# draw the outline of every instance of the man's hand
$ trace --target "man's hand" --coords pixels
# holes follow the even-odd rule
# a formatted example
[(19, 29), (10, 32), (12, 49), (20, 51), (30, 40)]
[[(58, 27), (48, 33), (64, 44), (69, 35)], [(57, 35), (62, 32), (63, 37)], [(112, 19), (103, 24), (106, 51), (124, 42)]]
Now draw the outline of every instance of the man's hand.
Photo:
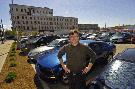
[(83, 69), (83, 74), (84, 74), (88, 73), (91, 68), (89, 67), (85, 67), (84, 71)]
[(83, 71), (83, 74), (85, 74), (89, 72), (93, 64), (91, 63), (89, 63), (87, 68), (86, 66)]
[(65, 64), (63, 67), (63, 68), (66, 73), (70, 73), (70, 71), (66, 66)]

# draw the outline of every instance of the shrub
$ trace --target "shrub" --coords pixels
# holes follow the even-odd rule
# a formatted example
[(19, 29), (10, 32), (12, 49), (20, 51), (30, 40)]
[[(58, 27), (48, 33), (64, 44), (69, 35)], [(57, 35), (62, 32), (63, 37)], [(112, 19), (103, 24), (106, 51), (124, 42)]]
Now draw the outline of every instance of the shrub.
[(5, 81), (7, 82), (5, 83), (11, 83), (16, 77), (17, 76), (15, 72), (9, 72), (7, 76), (6, 77)]
[(15, 55), (16, 54), (12, 53), (11, 52), (10, 57), (15, 56)]
[(15, 67), (17, 64), (14, 62), (10, 64), (10, 67)]
[(12, 51), (15, 51), (15, 47), (14, 48), (13, 46)]
[(11, 53), (16, 53), (16, 51), (11, 51)]
[(16, 58), (12, 57), (11, 56), (10, 61), (14, 61), (15, 59)]

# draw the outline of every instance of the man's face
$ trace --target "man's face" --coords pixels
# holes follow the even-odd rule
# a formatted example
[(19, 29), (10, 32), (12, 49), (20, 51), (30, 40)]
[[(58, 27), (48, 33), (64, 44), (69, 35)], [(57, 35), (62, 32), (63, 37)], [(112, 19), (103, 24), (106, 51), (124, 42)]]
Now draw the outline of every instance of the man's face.
[(79, 40), (79, 37), (77, 33), (73, 33), (75, 34), (69, 36), (69, 39), (70, 43), (74, 45), (74, 44), (78, 44)]

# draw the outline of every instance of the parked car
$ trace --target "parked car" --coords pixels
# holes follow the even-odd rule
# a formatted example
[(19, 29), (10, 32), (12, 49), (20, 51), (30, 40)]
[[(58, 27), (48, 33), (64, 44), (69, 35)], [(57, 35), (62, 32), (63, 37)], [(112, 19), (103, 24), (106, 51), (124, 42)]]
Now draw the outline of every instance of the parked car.
[(90, 35), (87, 37), (87, 39), (96, 40), (98, 36), (99, 35), (94, 33)]
[(42, 46), (32, 49), (28, 54), (28, 58), (33, 61), (35, 62), (37, 58), (37, 57), (39, 54), (43, 54), (45, 51), (54, 49), (54, 47), (58, 47), (58, 48), (68, 43), (68, 39), (64, 38), (60, 39), (56, 39), (51, 42), (46, 46)]
[(131, 44), (132, 42), (134, 45), (135, 41), (135, 34), (132, 34), (131, 40)]
[(86, 40), (88, 36), (92, 35), (92, 33), (88, 33), (90, 34), (82, 34), (80, 38), (82, 40)]
[(56, 35), (46, 35), (48, 36), (44, 36), (38, 37), (28, 44), (27, 46), (29, 50), (34, 49), (34, 48), (46, 45), (52, 41), (56, 39), (59, 39), (60, 37)]
[(94, 79), (90, 85), (89, 83), (89, 89), (134, 89), (135, 87), (135, 57), (134, 52), (135, 54), (135, 48), (129, 48), (127, 49), (121, 53), (120, 53), (114, 57), (113, 61), (108, 64), (103, 71), (99, 76), (97, 76), (95, 80)]
[[(56, 44), (54, 45), (49, 45), (49, 47), (53, 47), (53, 49), (46, 49), (46, 51), (40, 55), (38, 57), (37, 62), (35, 68), (37, 72), (37, 75), (43, 80), (50, 80), (54, 81), (60, 79), (65, 83), (68, 83), (68, 81), (67, 77), (64, 72), (57, 57), (58, 52), (60, 48), (61, 47), (65, 44), (67, 44), (67, 42), (61, 45)], [(81, 40), (79, 41), (85, 45), (87, 45), (94, 50), (97, 55), (96, 61), (95, 63), (97, 62), (107, 60), (105, 61), (109, 62), (111, 58), (112, 58), (115, 53), (116, 49), (116, 47), (113, 43), (97, 42), (99, 41), (89, 40)], [(65, 64), (66, 62), (66, 55), (64, 55), (63, 57)]]
[(19, 43), (20, 45), (20, 49), (22, 52), (26, 52), (28, 49), (27, 48), (28, 38), (22, 38)]
[(113, 35), (112, 36), (110, 39), (111, 42), (117, 43), (121, 43), (130, 42), (131, 40), (131, 34), (124, 32), (118, 32)]
[(105, 32), (100, 35), (102, 36), (100, 36), (95, 40), (101, 41), (110, 42), (110, 39), (113, 34), (116, 34), (113, 32)]

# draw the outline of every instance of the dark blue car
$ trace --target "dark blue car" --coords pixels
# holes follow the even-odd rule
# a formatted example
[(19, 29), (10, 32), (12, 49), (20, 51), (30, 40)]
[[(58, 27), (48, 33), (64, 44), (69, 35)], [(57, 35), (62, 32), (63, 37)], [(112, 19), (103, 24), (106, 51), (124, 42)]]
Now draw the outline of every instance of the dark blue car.
[[(66, 83), (68, 82), (63, 70), (57, 57), (58, 52), (60, 48), (64, 45), (68, 43), (68, 40), (64, 39), (57, 39), (55, 40), (48, 45), (48, 47), (54, 47), (51, 49), (47, 50), (43, 53), (40, 55), (39, 56), (37, 60), (36, 67), (37, 75), (43, 80), (53, 80), (62, 79), (63, 82)], [(100, 61), (104, 61), (102, 59), (106, 60), (107, 62), (111, 61), (108, 59), (111, 59), (115, 53), (116, 49), (116, 46), (114, 44), (110, 43), (100, 42), (92, 40), (80, 40), (80, 43), (82, 43), (89, 46), (89, 47), (94, 50), (97, 55), (96, 62)], [(64, 62), (66, 62), (66, 57), (65, 55), (63, 56)]]
[(108, 64), (105, 68), (103, 72), (93, 81), (92, 82), (90, 85), (89, 89), (134, 89), (135, 87), (135, 57), (134, 52), (135, 54), (135, 48), (129, 48), (127, 49), (121, 53), (120, 53), (114, 57), (113, 61)]

